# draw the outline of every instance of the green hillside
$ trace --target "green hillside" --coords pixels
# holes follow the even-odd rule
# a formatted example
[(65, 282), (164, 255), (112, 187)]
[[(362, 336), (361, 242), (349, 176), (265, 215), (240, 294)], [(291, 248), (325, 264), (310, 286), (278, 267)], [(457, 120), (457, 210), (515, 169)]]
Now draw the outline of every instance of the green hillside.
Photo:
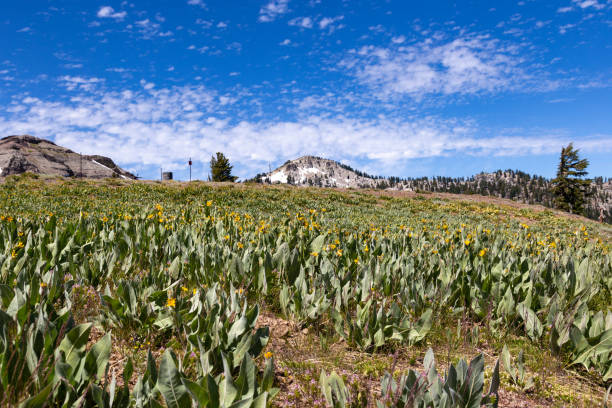
[(402, 406), (412, 400), (427, 406), (599, 406), (612, 380), (612, 273), (610, 227), (581, 217), (567, 217), (543, 208), (485, 199), (464, 201), (442, 194), (417, 194), (251, 185), (134, 182), (111, 179), (102, 182), (37, 178), (27, 175), (8, 178), (0, 189), (0, 406), (26, 405), (111, 406), (327, 406)]

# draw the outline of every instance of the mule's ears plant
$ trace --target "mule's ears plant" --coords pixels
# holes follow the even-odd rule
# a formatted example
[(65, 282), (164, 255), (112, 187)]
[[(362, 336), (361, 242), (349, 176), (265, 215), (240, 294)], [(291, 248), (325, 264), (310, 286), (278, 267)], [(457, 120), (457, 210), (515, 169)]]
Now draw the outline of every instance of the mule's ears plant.
[(484, 396), (484, 358), (482, 354), (474, 358), (469, 364), (463, 358), (456, 364), (451, 364), (444, 379), (439, 376), (436, 367), (433, 351), (429, 348), (424, 359), (425, 371), (421, 373), (410, 370), (396, 381), (390, 373), (386, 373), (381, 382), (381, 398), (377, 402), (378, 408), (391, 407), (401, 408), (408, 406), (434, 408), (460, 408), (497, 407), (500, 381), (499, 372), (499, 360), (495, 365), (488, 391)]

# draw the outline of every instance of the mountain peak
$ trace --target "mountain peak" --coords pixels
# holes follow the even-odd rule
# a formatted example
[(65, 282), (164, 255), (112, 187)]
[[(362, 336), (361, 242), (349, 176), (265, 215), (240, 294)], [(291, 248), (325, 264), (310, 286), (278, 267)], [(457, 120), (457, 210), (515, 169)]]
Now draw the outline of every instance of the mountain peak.
[(261, 177), (261, 181), (273, 184), (279, 183), (306, 186), (334, 187), (345, 188), (372, 188), (378, 185), (381, 179), (374, 177), (353, 169), (351, 167), (333, 160), (310, 155), (305, 155), (293, 160), (286, 161), (283, 165)]

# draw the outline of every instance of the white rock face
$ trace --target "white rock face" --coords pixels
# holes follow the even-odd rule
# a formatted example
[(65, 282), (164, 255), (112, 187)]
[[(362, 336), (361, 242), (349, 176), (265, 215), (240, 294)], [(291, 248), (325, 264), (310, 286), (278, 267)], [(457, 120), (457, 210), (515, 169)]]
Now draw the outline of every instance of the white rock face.
[(284, 164), (280, 167), (262, 177), (262, 181), (273, 184), (278, 183), (305, 186), (335, 187), (346, 188), (374, 188), (383, 180), (362, 175), (335, 161), (312, 156), (304, 156), (295, 160), (289, 161)]

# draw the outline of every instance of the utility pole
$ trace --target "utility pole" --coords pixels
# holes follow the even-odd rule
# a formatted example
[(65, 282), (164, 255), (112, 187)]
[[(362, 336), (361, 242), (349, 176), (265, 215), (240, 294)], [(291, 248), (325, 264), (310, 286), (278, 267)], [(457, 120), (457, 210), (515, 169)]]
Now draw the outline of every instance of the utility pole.
[(189, 180), (191, 183), (192, 177), (192, 161), (190, 157), (188, 162), (189, 166)]
[(82, 157), (83, 157), (81, 152), (80, 154), (79, 152), (80, 162), (80, 173), (79, 177), (82, 178), (83, 176), (83, 172)]
[(161, 166), (160, 169), (160, 181), (163, 181), (163, 170)]

